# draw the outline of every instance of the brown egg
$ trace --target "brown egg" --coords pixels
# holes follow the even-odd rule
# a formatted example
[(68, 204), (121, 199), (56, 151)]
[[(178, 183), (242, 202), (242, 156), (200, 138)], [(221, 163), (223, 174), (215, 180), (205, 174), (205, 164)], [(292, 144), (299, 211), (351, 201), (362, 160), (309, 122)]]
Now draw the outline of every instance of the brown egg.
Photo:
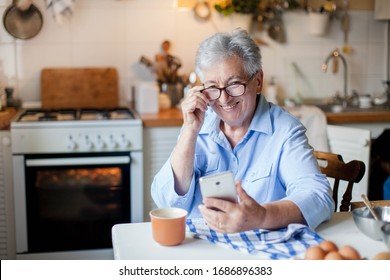
[(390, 252), (381, 252), (377, 254), (373, 257), (373, 260), (390, 260)]
[(313, 247), (309, 247), (306, 252), (305, 255), (304, 259), (307, 260), (323, 260), (326, 253), (318, 246), (311, 246)]
[(334, 251), (327, 253), (325, 257), (324, 256), (324, 260), (344, 260), (343, 256), (339, 253)]
[(330, 241), (324, 240), (326, 241), (321, 242), (319, 246), (326, 252), (328, 253), (329, 252), (338, 251), (338, 248), (335, 243), (334, 243)]
[(346, 246), (341, 247), (338, 252), (344, 259), (351, 260), (360, 260), (361, 258), (361, 257), (357, 250), (350, 246), (346, 245)]

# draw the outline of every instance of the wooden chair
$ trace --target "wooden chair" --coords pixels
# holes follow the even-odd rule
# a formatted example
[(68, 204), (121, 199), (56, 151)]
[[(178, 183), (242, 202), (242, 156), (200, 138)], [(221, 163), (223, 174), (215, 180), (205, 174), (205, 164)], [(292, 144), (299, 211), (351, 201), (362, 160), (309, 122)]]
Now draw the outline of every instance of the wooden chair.
[(326, 152), (314, 151), (314, 155), (315, 155), (318, 161), (320, 168), (321, 172), (330, 178), (334, 178), (333, 194), (333, 198), (335, 202), (335, 211), (337, 211), (338, 201), (338, 193), (340, 180), (349, 182), (342, 198), (340, 206), (340, 211), (345, 212), (350, 210), (350, 206), (352, 197), (352, 191), (354, 183), (358, 183), (363, 177), (365, 173), (366, 168), (364, 162), (357, 160), (353, 160), (347, 163), (345, 163), (341, 155)]

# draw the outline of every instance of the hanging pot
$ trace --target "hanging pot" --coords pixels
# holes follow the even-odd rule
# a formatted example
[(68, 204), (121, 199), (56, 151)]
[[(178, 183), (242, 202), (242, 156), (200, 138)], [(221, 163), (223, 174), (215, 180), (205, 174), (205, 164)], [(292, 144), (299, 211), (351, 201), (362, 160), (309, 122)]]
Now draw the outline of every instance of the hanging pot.
[(40, 11), (35, 5), (31, 3), (26, 5), (26, 1), (17, 0), (13, 0), (13, 3), (8, 7), (4, 13), (3, 18), (3, 23), (6, 30), (9, 34), (15, 38), (20, 39), (28, 39), (32, 38), (37, 35), (40, 31), (42, 27), (43, 23), (43, 19), (42, 15)]
[(196, 17), (198, 19), (205, 21), (209, 20), (211, 16), (211, 12), (209, 3), (205, 1), (201, 0), (198, 0), (196, 4), (194, 6), (193, 10)]

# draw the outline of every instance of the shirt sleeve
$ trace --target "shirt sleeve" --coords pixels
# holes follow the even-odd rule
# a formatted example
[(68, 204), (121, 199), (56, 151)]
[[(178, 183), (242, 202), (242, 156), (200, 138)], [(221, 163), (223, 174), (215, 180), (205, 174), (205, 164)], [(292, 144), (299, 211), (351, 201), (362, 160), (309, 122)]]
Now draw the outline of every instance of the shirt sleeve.
[(193, 202), (194, 197), (195, 185), (195, 180), (193, 175), (188, 192), (182, 196), (177, 194), (174, 188), (174, 177), (171, 165), (170, 164), (170, 157), (160, 170), (155, 176), (151, 186), (151, 195), (158, 208), (159, 207), (177, 207), (182, 208), (186, 210), (190, 213)]
[(334, 210), (334, 202), (332, 196), (332, 191), (329, 182), (326, 177), (319, 169), (316, 158), (313, 153), (313, 149), (309, 145), (305, 133), (305, 128), (302, 126), (297, 126), (289, 132), (290, 135), (284, 143), (280, 160), (279, 171), (286, 187), (286, 196), (285, 198), (295, 203), (299, 208), (309, 227), (314, 229), (324, 221), (330, 219)]

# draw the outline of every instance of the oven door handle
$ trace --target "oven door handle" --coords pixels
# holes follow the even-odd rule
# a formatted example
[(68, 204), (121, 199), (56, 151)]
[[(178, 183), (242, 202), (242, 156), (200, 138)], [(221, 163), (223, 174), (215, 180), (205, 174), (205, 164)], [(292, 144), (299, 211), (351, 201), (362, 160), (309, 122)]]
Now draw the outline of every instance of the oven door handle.
[(129, 156), (118, 156), (114, 157), (83, 157), (65, 158), (43, 159), (26, 159), (26, 166), (32, 167), (47, 166), (69, 166), (92, 165), (116, 164), (127, 164), (131, 161)]

